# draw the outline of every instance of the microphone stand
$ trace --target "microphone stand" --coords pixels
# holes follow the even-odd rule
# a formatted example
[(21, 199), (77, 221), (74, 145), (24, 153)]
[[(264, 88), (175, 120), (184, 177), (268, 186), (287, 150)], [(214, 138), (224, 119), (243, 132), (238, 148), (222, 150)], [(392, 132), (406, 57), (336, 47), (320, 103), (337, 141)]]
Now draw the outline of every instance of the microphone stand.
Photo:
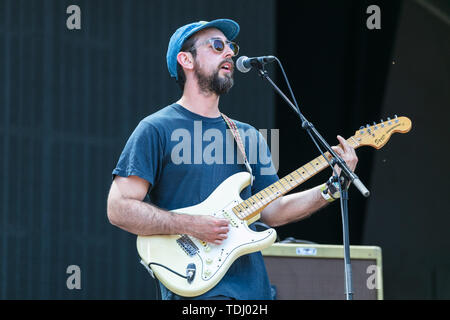
[[(348, 222), (348, 188), (351, 181), (366, 198), (371, 194), (354, 172), (350, 170), (344, 160), (338, 156), (326, 141), (315, 128), (313, 124), (306, 119), (300, 111), (278, 87), (269, 76), (262, 63), (255, 63), (251, 65), (256, 68), (260, 76), (268, 81), (271, 85), (289, 105), (298, 116), (301, 122), (302, 128), (306, 130), (324, 157), (329, 163), (332, 169), (334, 165), (338, 165), (341, 169), (341, 175), (344, 179), (344, 181), (341, 185), (340, 189), (341, 195), (340, 199), (341, 205), (344, 251), (345, 274), (346, 296), (346, 300), (353, 300), (352, 276), (349, 241)], [(316, 141), (318, 141), (332, 156), (331, 162), (324, 156)]]

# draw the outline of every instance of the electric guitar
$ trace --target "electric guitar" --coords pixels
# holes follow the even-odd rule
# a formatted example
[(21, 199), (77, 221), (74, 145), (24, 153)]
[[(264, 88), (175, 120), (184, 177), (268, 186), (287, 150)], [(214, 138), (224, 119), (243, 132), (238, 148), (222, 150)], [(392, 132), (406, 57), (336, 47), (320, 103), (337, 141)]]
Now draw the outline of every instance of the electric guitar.
[[(240, 199), (240, 192), (250, 184), (250, 174), (246, 172), (236, 173), (225, 180), (216, 188), (206, 200), (194, 206), (178, 209), (172, 211), (181, 214), (208, 215), (229, 220), (229, 229), (228, 238), (219, 245), (204, 242), (187, 235), (169, 235), (137, 236), (137, 249), (144, 265), (170, 290), (179, 295), (189, 297), (201, 295), (211, 289), (220, 281), (234, 261), (240, 256), (261, 250), (273, 244), (276, 238), (276, 231), (272, 229), (256, 232), (250, 229), (248, 225), (259, 219), (261, 211), (270, 203), (293, 189), (327, 167), (329, 163), (321, 155), (258, 193), (245, 200)], [(370, 126), (362, 127), (351, 137), (347, 141), (354, 149), (363, 146), (371, 146), (377, 149), (383, 147), (394, 132), (405, 133), (411, 129), (411, 121), (406, 117), (396, 117)], [(324, 155), (330, 160), (331, 156), (327, 151)]]

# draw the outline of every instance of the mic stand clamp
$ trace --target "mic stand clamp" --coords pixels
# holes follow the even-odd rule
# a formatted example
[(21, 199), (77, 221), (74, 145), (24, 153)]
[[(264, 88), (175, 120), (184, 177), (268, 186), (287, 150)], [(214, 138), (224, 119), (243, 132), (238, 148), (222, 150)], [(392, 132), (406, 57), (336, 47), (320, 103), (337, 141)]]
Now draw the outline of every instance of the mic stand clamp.
[(341, 169), (341, 176), (344, 180), (340, 187), (341, 197), (340, 196), (342, 219), (343, 237), (345, 272), (346, 298), (348, 300), (353, 300), (352, 277), (348, 228), (348, 188), (351, 181), (365, 197), (369, 197), (370, 193), (353, 171), (350, 170), (344, 160), (338, 156), (325, 140), (314, 127), (312, 123), (307, 120), (300, 111), (278, 87), (269, 76), (263, 65), (260, 64), (255, 67), (262, 78), (267, 80), (300, 118), (302, 128), (306, 130), (318, 148), (322, 152), (319, 146), (317, 145), (316, 140), (320, 142), (325, 149), (332, 155), (331, 166), (338, 165)]

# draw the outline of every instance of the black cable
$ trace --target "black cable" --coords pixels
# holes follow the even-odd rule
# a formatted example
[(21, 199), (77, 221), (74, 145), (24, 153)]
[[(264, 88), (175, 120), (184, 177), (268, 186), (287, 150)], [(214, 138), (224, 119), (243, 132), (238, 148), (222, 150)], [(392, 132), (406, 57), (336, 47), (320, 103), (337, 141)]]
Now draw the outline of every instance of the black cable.
[(185, 279), (188, 279), (188, 277), (181, 274), (175, 271), (164, 265), (158, 263), (152, 262), (148, 264), (149, 268), (152, 264), (155, 265), (162, 267), (171, 272)]
[(288, 87), (290, 93), (296, 107), (298, 112), (300, 113), (299, 107), (293, 92), (286, 74), (282, 65), (280, 61), (276, 56), (275, 59), (277, 62), (281, 70)]
[(158, 263), (152, 262), (148, 263), (150, 264), (145, 264), (145, 263), (142, 259), (141, 262), (150, 274), (154, 280), (155, 281), (156, 293), (156, 300), (162, 300), (162, 296), (161, 298), (160, 294), (161, 293), (159, 280), (155, 277), (153, 272), (150, 268), (151, 265), (154, 265), (162, 267), (171, 272), (189, 281), (190, 277), (189, 276), (185, 276), (175, 271), (164, 265)]

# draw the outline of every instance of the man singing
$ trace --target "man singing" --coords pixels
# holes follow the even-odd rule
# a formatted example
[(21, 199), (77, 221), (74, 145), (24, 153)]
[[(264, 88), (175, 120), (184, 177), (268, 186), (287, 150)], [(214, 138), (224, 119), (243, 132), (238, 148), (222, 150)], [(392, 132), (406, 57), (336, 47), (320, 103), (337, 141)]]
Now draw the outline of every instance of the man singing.
[[(237, 160), (239, 147), (230, 161), (226, 152), (215, 151), (213, 161), (204, 158), (210, 142), (202, 140), (200, 149), (193, 138), (183, 141), (190, 147), (180, 151), (180, 139), (184, 134), (193, 137), (197, 130), (221, 133), (223, 150), (229, 150), (230, 144), (237, 144), (229, 132), (229, 126), (221, 112), (219, 102), (220, 96), (227, 93), (233, 86), (234, 60), (240, 48), (234, 41), (241, 29), (236, 22), (228, 19), (220, 19), (209, 22), (201, 21), (188, 24), (177, 29), (170, 39), (167, 52), (167, 64), (170, 75), (175, 78), (182, 91), (181, 99), (142, 119), (127, 142), (113, 173), (113, 180), (108, 197), (107, 210), (109, 221), (114, 225), (134, 234), (143, 236), (156, 235), (185, 234), (215, 245), (220, 245), (226, 240), (230, 228), (228, 220), (200, 214), (196, 215), (179, 214), (169, 211), (198, 204), (205, 200), (225, 179), (238, 172), (247, 171), (246, 166)], [(261, 252), (242, 255), (231, 266), (219, 283), (210, 290), (194, 299), (271, 299), (270, 285)], [(263, 223), (275, 227), (303, 219), (335, 199), (322, 185), (305, 191), (282, 196), (263, 209), (260, 218)], [(253, 184), (241, 191), (241, 198), (246, 199), (279, 179), (272, 163), (263, 163), (258, 159), (250, 164), (254, 179)], [(269, 149), (262, 135), (250, 125), (239, 121), (231, 120), (241, 132), (250, 132), (244, 146), (248, 157), (252, 144), (257, 144), (262, 151), (270, 155)], [(358, 160), (354, 150), (342, 137), (338, 136), (339, 145), (333, 149), (344, 159), (351, 170), (355, 169)], [(161, 284), (162, 299), (185, 299), (169, 290)]]

